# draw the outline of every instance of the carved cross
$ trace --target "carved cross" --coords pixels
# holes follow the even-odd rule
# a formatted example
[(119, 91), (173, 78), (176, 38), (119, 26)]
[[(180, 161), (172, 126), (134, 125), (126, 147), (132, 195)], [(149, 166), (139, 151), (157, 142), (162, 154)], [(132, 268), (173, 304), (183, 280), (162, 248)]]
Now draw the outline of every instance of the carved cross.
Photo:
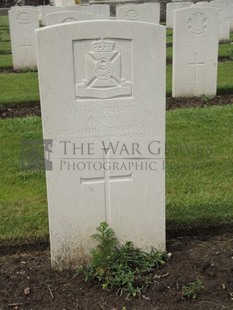
[(29, 56), (29, 48), (33, 47), (32, 46), (32, 44), (27, 43), (27, 39), (25, 39), (23, 44), (20, 45), (23, 47), (25, 47), (26, 51), (26, 58), (30, 57)]
[[(118, 182), (132, 182), (132, 173), (125, 175), (120, 175), (114, 176), (110, 175), (110, 171), (104, 169), (104, 175), (99, 177), (85, 178), (81, 177), (80, 180), (81, 185), (104, 184), (104, 190), (105, 210), (105, 220), (110, 226), (111, 222), (111, 183)], [(109, 150), (107, 153), (107, 162), (105, 156), (103, 156), (103, 163), (108, 162), (109, 162)]]
[(188, 63), (189, 66), (195, 66), (195, 82), (198, 82), (198, 67), (201, 66), (205, 65), (205, 62), (198, 62), (198, 53), (195, 53), (195, 62), (193, 63)]

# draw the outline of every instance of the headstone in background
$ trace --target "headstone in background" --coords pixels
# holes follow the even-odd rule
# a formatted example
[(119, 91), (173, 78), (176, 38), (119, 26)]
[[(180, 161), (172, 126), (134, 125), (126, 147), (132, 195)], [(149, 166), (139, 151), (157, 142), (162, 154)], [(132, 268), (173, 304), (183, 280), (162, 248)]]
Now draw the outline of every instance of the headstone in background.
[(116, 15), (118, 20), (126, 20), (141, 21), (158, 24), (160, 23), (160, 4), (158, 3), (144, 3), (142, 4), (133, 4), (121, 5), (117, 6), (116, 11)]
[(173, 28), (174, 11), (178, 9), (185, 8), (185, 7), (189, 7), (194, 3), (192, 2), (174, 2), (172, 3), (167, 3), (166, 8), (166, 27), (169, 28)]
[(198, 7), (196, 8), (192, 7), (175, 11), (173, 35), (173, 66), (172, 89), (172, 97), (189, 97), (205, 95), (208, 96), (212, 96), (216, 95), (217, 81), (218, 49), (218, 11), (212, 8)]
[(10, 9), (12, 10), (17, 9), (21, 10), (24, 9), (36, 9), (36, 7), (27, 5), (18, 6), (20, 5), (16, 5), (14, 7), (13, 5)]
[(60, 7), (50, 6), (42, 6), (41, 9), (42, 15), (42, 19), (41, 21), (43, 26), (47, 25), (46, 24), (46, 15), (49, 14), (57, 12), (61, 12), (64, 11), (64, 8)]
[(60, 12), (49, 14), (46, 15), (46, 26), (49, 26), (64, 23), (77, 21), (88, 20), (94, 20), (96, 15), (89, 13), (74, 11), (62, 11), (64, 12)]
[(35, 29), (39, 28), (38, 12), (36, 8), (21, 7), (21, 8), (9, 10), (9, 16), (10, 32), (12, 53), (13, 63), (13, 68), (18, 69), (31, 68), (36, 67), (37, 63), (36, 59), (35, 38)]
[(90, 4), (86, 4), (82, 5), (77, 5), (73, 7), (67, 7), (64, 9), (69, 10), (76, 10), (82, 12), (90, 13), (95, 15), (95, 19), (109, 19), (110, 17), (110, 8), (109, 4), (96, 4), (88, 5)]
[(229, 40), (230, 38), (230, 8), (229, 3), (225, 0), (215, 0), (210, 2), (211, 7), (212, 7), (218, 10), (219, 12), (219, 40), (222, 41)]
[(226, 0), (229, 7), (229, 12), (230, 14), (229, 13), (230, 17), (230, 31), (233, 32), (233, 0)]
[(54, 3), (55, 6), (59, 7), (74, 6), (75, 6), (75, 0), (55, 0)]
[(108, 4), (92, 4), (88, 6), (88, 12), (95, 14), (95, 18), (98, 19), (109, 19), (110, 17), (110, 5)]
[[(91, 236), (102, 221), (107, 221), (114, 230), (120, 242), (132, 241), (138, 247), (148, 251), (153, 246), (161, 250), (165, 250), (165, 173), (163, 168), (165, 135), (165, 82), (166, 60), (166, 27), (147, 23), (124, 21), (109, 21), (105, 20), (70, 23), (42, 29), (37, 31), (38, 66), (44, 139), (52, 139), (53, 143), (51, 158), (53, 169), (46, 172), (47, 183), (52, 266), (60, 269), (75, 266), (87, 256), (94, 245)], [(115, 148), (118, 143), (117, 150), (112, 152), (109, 142)], [(136, 147), (137, 151), (132, 151)]]

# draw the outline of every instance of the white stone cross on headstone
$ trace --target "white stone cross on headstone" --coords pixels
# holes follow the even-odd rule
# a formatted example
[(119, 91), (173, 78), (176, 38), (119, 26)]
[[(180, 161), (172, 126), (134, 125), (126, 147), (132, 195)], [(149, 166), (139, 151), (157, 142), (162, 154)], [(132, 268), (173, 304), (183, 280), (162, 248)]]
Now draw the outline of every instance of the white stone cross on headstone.
[(29, 40), (25, 39), (23, 44), (21, 44), (22, 47), (26, 49), (26, 51), (25, 55), (28, 60), (29, 57), (29, 49), (32, 48), (32, 44), (28, 43), (28, 41)]
[(195, 53), (195, 62), (193, 63), (188, 63), (189, 66), (194, 66), (195, 68), (195, 82), (198, 82), (198, 67), (201, 66), (205, 65), (205, 62), (198, 62), (198, 53)]
[[(82, 185), (99, 184), (104, 184), (104, 191), (105, 211), (105, 220), (110, 226), (111, 224), (111, 189), (110, 187), (111, 183), (116, 182), (132, 182), (132, 173), (125, 175), (120, 175), (114, 176), (110, 175), (110, 173), (109, 169), (104, 169), (104, 175), (100, 177), (96, 177), (86, 178), (80, 177), (80, 183), (82, 187)], [(103, 164), (109, 162), (109, 155), (110, 151), (108, 149), (107, 154), (107, 161), (105, 155), (105, 151), (103, 154)]]

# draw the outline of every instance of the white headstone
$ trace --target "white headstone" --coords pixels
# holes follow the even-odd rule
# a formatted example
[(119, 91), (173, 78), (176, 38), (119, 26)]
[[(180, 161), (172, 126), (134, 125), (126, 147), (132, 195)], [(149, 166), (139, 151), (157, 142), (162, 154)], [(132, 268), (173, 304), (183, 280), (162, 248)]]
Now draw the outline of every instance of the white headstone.
[(16, 5), (14, 7), (13, 5), (10, 9), (12, 10), (17, 9), (21, 10), (24, 9), (35, 9), (36, 11), (36, 7), (27, 5), (19, 6), (20, 5)]
[(63, 9), (67, 10), (76, 11), (76, 10), (81, 11), (86, 11), (82, 9), (84, 8), (82, 7), (90, 6), (88, 5), (83, 5), (77, 4), (73, 6), (67, 6)]
[(233, 32), (233, 0), (227, 0), (229, 6), (230, 20), (230, 31)]
[(60, 12), (49, 14), (46, 15), (46, 26), (56, 25), (57, 24), (70, 22), (86, 20), (94, 20), (96, 15), (89, 13), (74, 11), (62, 11), (64, 12)]
[(173, 66), (172, 89), (172, 93), (173, 97), (186, 97), (206, 95), (216, 95), (217, 79), (218, 51), (218, 11), (211, 8), (199, 7), (195, 8), (194, 7), (177, 10), (175, 13), (173, 35)]
[(39, 28), (39, 22), (37, 9), (35, 8), (32, 9), (27, 7), (27, 8), (22, 7), (22, 9), (14, 9), (9, 10), (9, 17), (10, 31), (12, 52), (13, 64), (13, 69), (19, 69), (36, 67), (37, 63), (36, 59), (35, 38), (35, 29)]
[(160, 4), (158, 3), (145, 3), (141, 4), (137, 4), (123, 5), (117, 6), (116, 11), (116, 15), (118, 20), (126, 20), (141, 21), (153, 23), (158, 24), (160, 23)]
[(74, 6), (75, 6), (75, 0), (55, 0), (54, 3), (55, 6), (59, 7)]
[(213, 0), (215, 1), (211, 1), (210, 4), (211, 6), (219, 11), (219, 39), (220, 41), (229, 40), (230, 38), (230, 10), (229, 3), (225, 0)]
[(110, 8), (109, 4), (94, 4), (92, 5), (86, 4), (82, 5), (77, 5), (73, 7), (67, 7), (64, 9), (69, 10), (75, 10), (83, 12), (90, 13), (95, 15), (95, 19), (109, 19), (110, 17)]
[(45, 26), (46, 24), (46, 15), (49, 14), (57, 12), (61, 12), (64, 11), (64, 8), (60, 7), (50, 6), (43, 6), (41, 7), (42, 17), (42, 25)]
[[(122, 21), (84, 21), (86, 22), (69, 23), (46, 28), (37, 31), (38, 65), (44, 139), (52, 139), (52, 152), (50, 158), (52, 170), (46, 172), (48, 197), (52, 266), (60, 269), (75, 265), (87, 256), (94, 244), (91, 236), (102, 221), (107, 221), (115, 231), (120, 242), (133, 241), (137, 247), (150, 250), (151, 245), (164, 251), (165, 247), (165, 175), (163, 167), (165, 134), (165, 47), (166, 28), (162, 26), (147, 23)], [(114, 148), (118, 145), (115, 151), (111, 150), (110, 142)]]
[(169, 28), (173, 28), (174, 11), (178, 9), (185, 8), (185, 7), (189, 7), (194, 3), (190, 2), (174, 2), (172, 3), (167, 3), (166, 8), (166, 27)]
[(109, 19), (110, 15), (110, 5), (108, 4), (92, 4), (88, 6), (87, 5), (88, 11), (89, 12), (95, 14), (95, 18), (98, 19)]

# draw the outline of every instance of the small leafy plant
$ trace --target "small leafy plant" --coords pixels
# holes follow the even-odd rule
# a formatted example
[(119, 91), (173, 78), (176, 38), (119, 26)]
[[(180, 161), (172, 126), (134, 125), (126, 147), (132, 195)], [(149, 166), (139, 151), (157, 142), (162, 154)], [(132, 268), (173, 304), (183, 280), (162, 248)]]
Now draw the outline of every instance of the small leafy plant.
[(192, 299), (196, 299), (197, 297), (198, 292), (204, 287), (204, 283), (203, 283), (202, 279), (198, 278), (193, 282), (183, 286), (182, 289), (182, 295), (185, 297)]
[(126, 293), (127, 297), (132, 296), (142, 296), (142, 291), (152, 283), (155, 273), (155, 269), (164, 264), (168, 259), (167, 253), (158, 251), (152, 248), (149, 254), (135, 247), (132, 242), (127, 242), (123, 245), (119, 245), (118, 241), (113, 230), (109, 226), (106, 222), (102, 222), (97, 229), (97, 233), (92, 236), (98, 243), (96, 248), (91, 253), (91, 261), (88, 265), (80, 267), (78, 271), (80, 274), (84, 275), (86, 281), (99, 281), (102, 285), (102, 289), (116, 289), (118, 294)]

